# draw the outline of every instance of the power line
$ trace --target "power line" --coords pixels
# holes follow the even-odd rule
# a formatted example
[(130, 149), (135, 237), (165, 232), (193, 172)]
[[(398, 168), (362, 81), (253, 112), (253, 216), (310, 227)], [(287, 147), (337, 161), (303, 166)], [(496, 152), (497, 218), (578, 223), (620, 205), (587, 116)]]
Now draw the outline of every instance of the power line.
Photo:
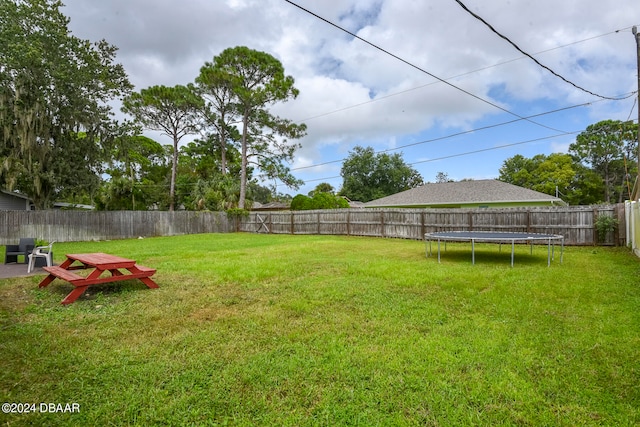
[[(406, 165), (412, 166), (418, 164), (427, 163), (459, 157), (491, 151), (527, 144), (569, 135), (574, 135), (579, 133), (582, 131), (574, 131), (570, 132), (562, 132), (558, 134), (516, 142), (493, 147), (453, 154), (436, 158), (430, 159), (409, 163)], [(342, 178), (339, 174), (338, 176), (327, 177), (308, 180), (304, 182), (311, 182), (324, 181), (333, 179)]]
[[(388, 55), (426, 74), (440, 82), (445, 84), (472, 97), (518, 118), (518, 119), (469, 131), (459, 133), (430, 140), (409, 144), (391, 149), (377, 151), (384, 152), (396, 150), (407, 147), (445, 139), (464, 134), (524, 120), (536, 125), (560, 133), (555, 135), (491, 148), (472, 151), (408, 164), (411, 165), (461, 156), (508, 147), (561, 136), (575, 134), (579, 132), (566, 132), (535, 122), (531, 118), (563, 110), (562, 109), (536, 115), (524, 117), (457, 86), (404, 59), (326, 19), (290, 0), (285, 0), (286, 2), (328, 24), (338, 29)], [(542, 53), (610, 34), (617, 33), (622, 30), (617, 30), (612, 32), (548, 49), (538, 53)], [(623, 97), (605, 97), (585, 90), (585, 91), (604, 100), (623, 100), (633, 96), (636, 92)], [(312, 117), (310, 119), (324, 116), (380, 100), (376, 99), (335, 111)], [(305, 169), (340, 162), (345, 159), (341, 159), (298, 168), (293, 168), (292, 171)], [(507, 61), (463, 74), (461, 76), (518, 60), (522, 58), (517, 58)], [(334, 176), (316, 179), (305, 180), (309, 182), (335, 179), (341, 176)], [(403, 91), (397, 94), (404, 93), (434, 84), (434, 82), (416, 88)], [(519, 49), (522, 54), (534, 60), (529, 54)], [(563, 109), (575, 108), (579, 106), (590, 105), (586, 103)], [(392, 94), (381, 98), (387, 98), (396, 94)]]
[[(515, 119), (508, 121), (494, 124), (472, 129), (443, 136), (418, 142), (416, 142), (384, 150), (376, 151), (376, 154), (381, 153), (399, 150), (405, 148), (428, 143), (444, 140), (463, 135), (473, 133), (498, 127), (514, 123), (524, 119)], [(593, 102), (589, 102), (561, 108), (529, 116), (525, 119), (529, 119), (568, 110), (570, 109), (592, 105), (595, 103)], [(342, 159), (334, 160), (307, 166), (292, 168), (291, 171), (295, 171), (317, 167), (341, 162), (345, 160), (343, 157)], [(595, 101), (599, 103), (603, 101)]]
[(520, 48), (519, 46), (507, 37), (499, 32), (490, 24), (480, 16), (473, 12), (459, 0), (453, 0), (458, 4), (467, 12), (486, 26), (494, 33), (506, 41), (518, 51), (535, 62), (538, 65), (565, 82), (586, 93), (603, 99), (612, 100), (622, 100), (626, 98), (603, 96), (588, 90), (572, 82), (540, 62), (534, 57)]
[[(629, 121), (631, 120), (631, 116), (637, 104), (637, 98), (635, 98), (634, 101), (634, 103), (629, 114), (627, 121)], [(640, 126), (640, 123), (639, 124)]]
[[(297, 121), (299, 122), (305, 122), (338, 113), (369, 104), (424, 88), (439, 83), (439, 81), (428, 83), (408, 89), (393, 93), (363, 102), (312, 116)], [(534, 53), (533, 55), (538, 55), (560, 49), (599, 38), (618, 33), (622, 31), (630, 29), (630, 26), (612, 31), (554, 47)], [(500, 62), (480, 68), (445, 78), (445, 80), (451, 80), (470, 75), (479, 72), (484, 71), (514, 62), (527, 57), (525, 56), (519, 56), (519, 57)], [(614, 99), (619, 100), (626, 100), (637, 92), (631, 92), (633, 93)]]
[(387, 50), (367, 40), (321, 16), (297, 4), (290, 0), (284, 0), (293, 6), (342, 31), (357, 39), (411, 67), (465, 94), (474, 98), (495, 108), (536, 125), (556, 132), (563, 132), (562, 130), (556, 129), (542, 124), (526, 118), (503, 107), (502, 107), (495, 103), (483, 98), (449, 82), (399, 56), (394, 54)]
[[(574, 135), (586, 132), (583, 130), (564, 132), (558, 134), (526, 140), (497, 146), (448, 155), (430, 159), (407, 163), (407, 165), (412, 166), (418, 164), (427, 163), (475, 154), (522, 145), (526, 144), (570, 135)], [(339, 175), (337, 176), (327, 177), (308, 180), (304, 182), (312, 182), (323, 181), (340, 178), (342, 177)], [(390, 151), (392, 150), (382, 150), (375, 153)], [(635, 101), (632, 109), (635, 107)], [(425, 141), (422, 143), (429, 142), (431, 141)], [(412, 146), (416, 144), (408, 144)], [(567, 108), (573, 108), (572, 106)], [(443, 138), (437, 138), (438, 140)], [(472, 131), (468, 131), (467, 133)]]
[(563, 136), (579, 134), (582, 131), (574, 131), (570, 132), (564, 132), (560, 134), (537, 138), (503, 145), (461, 153), (420, 161), (407, 164), (412, 165), (431, 162), (474, 154), (505, 148), (511, 147), (544, 140), (551, 139)]
[[(474, 133), (479, 131), (491, 129), (520, 121), (520, 119), (516, 119), (508, 121), (481, 127), (440, 137), (403, 145), (388, 149), (376, 151), (376, 154), (394, 151), (413, 146), (440, 141), (467, 134)], [(557, 137), (576, 134), (580, 131), (575, 131), (571, 132), (562, 132), (559, 134), (516, 143), (508, 144), (492, 148), (479, 150), (451, 155), (413, 163), (408, 163), (408, 165), (412, 165), (468, 155), (486, 151), (489, 151), (501, 148), (505, 148)], [(588, 106), (607, 100), (601, 99), (597, 101), (589, 102), (561, 108), (545, 112), (527, 117), (532, 118), (564, 111), (575, 108)], [(346, 158), (305, 166), (291, 169), (291, 171), (295, 171), (333, 164), (343, 162)], [(305, 180), (305, 183), (341, 178), (341, 176), (328, 177)], [(636, 100), (634, 98), (634, 105), (631, 110), (630, 116), (636, 104)]]

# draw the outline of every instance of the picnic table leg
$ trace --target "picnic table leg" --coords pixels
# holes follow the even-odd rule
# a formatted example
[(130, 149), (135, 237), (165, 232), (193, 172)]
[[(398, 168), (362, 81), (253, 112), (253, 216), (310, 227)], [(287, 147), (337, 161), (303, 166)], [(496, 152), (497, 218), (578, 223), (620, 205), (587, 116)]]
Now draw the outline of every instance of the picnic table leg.
[[(47, 286), (57, 277), (55, 275), (51, 274), (50, 274), (42, 280), (39, 285), (39, 289)], [(60, 266), (61, 268), (68, 269), (69, 267), (73, 262), (74, 261), (70, 259), (66, 259)]]
[(74, 288), (74, 290), (69, 293), (62, 302), (63, 305), (71, 304), (87, 290), (88, 286), (79, 286)]
[(41, 288), (48, 286), (56, 277), (56, 276), (50, 274), (42, 280), (38, 286)]
[[(135, 277), (139, 280), (145, 284), (149, 288), (155, 289), (160, 287), (155, 283), (155, 281), (149, 277), (154, 274), (155, 270), (146, 271), (146, 275), (142, 277)], [(139, 266), (135, 266), (126, 270), (133, 274), (137, 274), (142, 272), (145, 270), (141, 270)], [(119, 271), (112, 271), (112, 275), (124, 275)]]
[(149, 288), (155, 289), (160, 287), (150, 278), (148, 277), (143, 277), (138, 279), (141, 281)]

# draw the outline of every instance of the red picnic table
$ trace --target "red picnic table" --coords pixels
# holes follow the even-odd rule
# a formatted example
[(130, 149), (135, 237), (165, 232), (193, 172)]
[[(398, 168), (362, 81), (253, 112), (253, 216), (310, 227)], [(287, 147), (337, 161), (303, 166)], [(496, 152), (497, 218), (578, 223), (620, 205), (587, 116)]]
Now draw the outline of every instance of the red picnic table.
[[(138, 279), (151, 289), (160, 287), (150, 278), (157, 270), (137, 265), (135, 260), (128, 259), (104, 253), (89, 253), (87, 254), (67, 254), (66, 259), (60, 266), (42, 267), (50, 274), (39, 283), (40, 288), (48, 286), (56, 277), (69, 282), (76, 287), (63, 299), (62, 304), (69, 304), (73, 302), (87, 290), (88, 286), (132, 279)], [(70, 270), (93, 269), (86, 277), (76, 274)], [(110, 276), (101, 277), (105, 271), (111, 272)]]

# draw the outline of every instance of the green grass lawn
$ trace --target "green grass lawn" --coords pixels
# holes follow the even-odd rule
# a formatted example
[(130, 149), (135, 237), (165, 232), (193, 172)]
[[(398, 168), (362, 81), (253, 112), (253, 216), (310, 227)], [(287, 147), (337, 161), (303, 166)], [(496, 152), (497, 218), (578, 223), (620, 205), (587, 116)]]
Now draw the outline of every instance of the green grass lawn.
[(515, 268), (510, 268), (510, 251), (492, 244), (476, 245), (476, 265), (471, 265), (470, 243), (450, 244), (439, 265), (435, 257), (425, 258), (424, 243), (416, 241), (350, 237), (235, 234), (212, 234), (122, 241), (54, 244), (56, 262), (62, 262), (65, 253), (105, 252), (135, 259), (141, 264), (158, 270), (154, 277), (161, 289), (151, 290), (137, 280), (94, 287), (68, 307), (60, 304), (72, 286), (57, 279), (44, 290), (36, 287), (43, 276), (0, 280), (0, 390), (1, 402), (79, 404), (80, 413), (0, 414), (0, 425), (138, 425), (411, 426), (546, 426), (627, 426), (640, 425), (640, 261), (625, 248), (566, 248), (562, 265), (558, 258), (547, 268), (546, 247), (536, 247), (532, 256), (526, 246), (516, 246)]

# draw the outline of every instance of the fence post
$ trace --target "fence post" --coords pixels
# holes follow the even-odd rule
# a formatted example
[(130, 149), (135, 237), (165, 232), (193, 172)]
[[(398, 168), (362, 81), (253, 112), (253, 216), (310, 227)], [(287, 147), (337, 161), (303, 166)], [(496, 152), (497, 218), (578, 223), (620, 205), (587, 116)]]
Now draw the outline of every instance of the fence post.
[(593, 246), (597, 246), (599, 238), (597, 229), (596, 225), (597, 215), (598, 217), (598, 212), (596, 207), (593, 208), (592, 218), (592, 222)]
[[(83, 241), (158, 235), (171, 235), (188, 233), (213, 232), (254, 231), (258, 223), (256, 212), (251, 212), (248, 216), (236, 217), (222, 213), (207, 215), (203, 213), (183, 212), (132, 212), (28, 211), (0, 211), (0, 244), (11, 244), (24, 234), (37, 234), (37, 238), (60, 241)], [(379, 215), (378, 224), (383, 230), (377, 234), (382, 237), (405, 237), (413, 234), (415, 229), (419, 229), (422, 237), (430, 231), (475, 229), (475, 215), (494, 213), (496, 225), (507, 224), (505, 230), (521, 230), (526, 220), (528, 232), (546, 231), (567, 234), (565, 244), (576, 245), (596, 245), (599, 241), (595, 224), (600, 210), (609, 215), (613, 207), (595, 206), (583, 207), (528, 208), (526, 218), (521, 217), (523, 211), (518, 211), (521, 222), (511, 224), (515, 210), (504, 211), (448, 209), (436, 210), (422, 208), (420, 218), (413, 216), (415, 222), (404, 224), (413, 231), (404, 233), (401, 221), (394, 228), (396, 214), (403, 211), (399, 209), (375, 210), (346, 210), (346, 235), (355, 235), (352, 216), (356, 215), (356, 229), (367, 228), (367, 234), (375, 227), (375, 213)], [(631, 244), (640, 256), (640, 217), (635, 224), (634, 219), (640, 215), (640, 206), (635, 202), (629, 205), (628, 219), (623, 212), (623, 205), (614, 206), (614, 215), (621, 223), (612, 243), (610, 233), (604, 243), (621, 245)], [(277, 224), (279, 232), (284, 232), (285, 215), (289, 214), (290, 234), (297, 234), (295, 215), (301, 211), (281, 211), (274, 220), (273, 213), (266, 213), (265, 225), (272, 228)], [(344, 227), (345, 215), (338, 215), (340, 226)], [(390, 212), (389, 219), (390, 229), (386, 229), (386, 212)], [(203, 215), (207, 221), (194, 221), (198, 215)], [(625, 237), (623, 227), (629, 227), (629, 236)], [(362, 223), (358, 222), (361, 215), (368, 220)], [(323, 221), (316, 227), (323, 231)], [(592, 230), (591, 240), (587, 240), (589, 235)]]
[(627, 242), (626, 241), (626, 233), (621, 233), (621, 230), (626, 230), (626, 224), (625, 207), (624, 203), (619, 203), (615, 205), (614, 214), (618, 221), (618, 225), (616, 228), (616, 235), (615, 246), (626, 246)]
[(290, 215), (290, 234), (294, 235), (294, 227), (295, 229), (294, 220), (294, 213), (293, 211), (289, 211)]

